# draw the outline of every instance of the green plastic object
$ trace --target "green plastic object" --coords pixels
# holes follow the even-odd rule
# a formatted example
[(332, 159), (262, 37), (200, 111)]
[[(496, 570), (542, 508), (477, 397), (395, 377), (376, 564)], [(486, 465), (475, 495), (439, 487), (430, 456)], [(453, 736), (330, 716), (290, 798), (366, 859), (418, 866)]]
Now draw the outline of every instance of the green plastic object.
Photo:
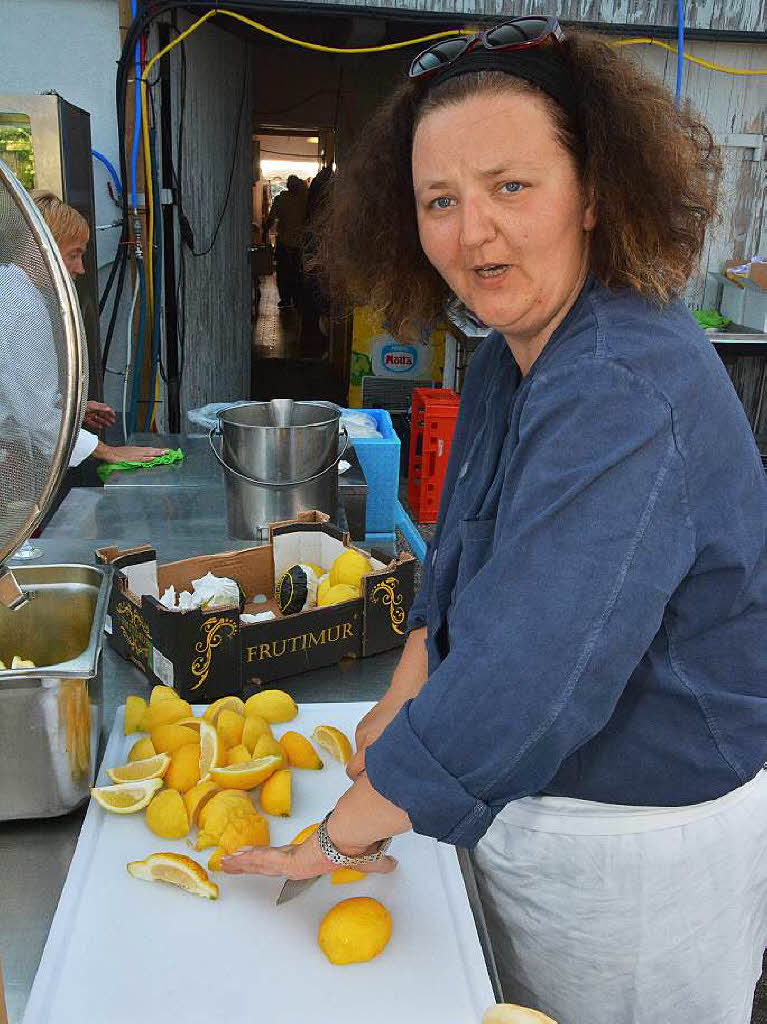
[(97, 468), (97, 473), (104, 483), (111, 473), (117, 471), (128, 471), (153, 468), (159, 466), (170, 465), (183, 460), (183, 453), (181, 449), (170, 449), (163, 455), (146, 462), (134, 461), (125, 461), (117, 463), (101, 463)]
[(724, 328), (732, 322), (730, 319), (721, 315), (718, 310), (712, 309), (698, 309), (691, 312), (702, 328)]

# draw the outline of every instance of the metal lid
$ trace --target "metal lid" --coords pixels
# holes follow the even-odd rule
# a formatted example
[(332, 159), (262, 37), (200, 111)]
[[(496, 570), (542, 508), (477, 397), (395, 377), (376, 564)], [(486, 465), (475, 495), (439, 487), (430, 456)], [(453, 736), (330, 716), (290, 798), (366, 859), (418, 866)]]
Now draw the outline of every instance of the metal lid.
[(0, 161), (0, 579), (3, 574), (3, 562), (28, 538), (42, 520), (66, 469), (82, 417), (85, 395), (83, 384), (85, 369), (84, 331), (73, 284), (48, 228), (33, 201), (6, 164)]

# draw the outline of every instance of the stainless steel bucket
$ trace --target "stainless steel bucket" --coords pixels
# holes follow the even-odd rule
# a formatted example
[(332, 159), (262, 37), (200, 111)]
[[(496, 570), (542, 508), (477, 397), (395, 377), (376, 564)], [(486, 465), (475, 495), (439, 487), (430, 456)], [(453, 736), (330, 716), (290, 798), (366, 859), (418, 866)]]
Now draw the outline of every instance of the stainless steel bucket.
[(67, 813), (87, 799), (95, 776), (97, 752), (103, 717), (103, 697), (100, 659), (112, 570), (80, 565), (49, 565), (14, 568), (15, 577), (31, 600), (15, 612), (0, 605), (0, 657), (9, 667), (13, 655), (35, 662), (35, 668), (0, 671), (0, 820), (49, 817)]
[[(349, 442), (344, 429), (344, 447), (339, 444), (340, 407), (324, 402), (296, 402), (286, 399), (252, 403), (224, 411), (219, 417), (219, 429), (210, 431), (209, 438), (214, 454), (224, 469), (229, 533), (238, 539), (260, 539), (268, 530), (269, 524), (294, 518), (302, 510), (317, 509), (326, 513), (335, 521), (338, 504), (338, 464)], [(222, 452), (218, 451), (214, 439), (217, 433), (222, 434)]]

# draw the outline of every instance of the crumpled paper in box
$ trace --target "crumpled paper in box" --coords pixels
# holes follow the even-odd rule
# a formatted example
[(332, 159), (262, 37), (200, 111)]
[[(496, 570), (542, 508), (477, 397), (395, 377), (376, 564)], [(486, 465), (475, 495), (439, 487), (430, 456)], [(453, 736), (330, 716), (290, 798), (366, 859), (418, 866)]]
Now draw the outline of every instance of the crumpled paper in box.
[(209, 573), (203, 577), (192, 581), (193, 591), (180, 591), (177, 598), (175, 589), (172, 585), (167, 588), (160, 599), (160, 603), (165, 607), (172, 610), (189, 610), (199, 608), (206, 610), (221, 606), (230, 606), (239, 604), (240, 597), (238, 584), (234, 580)]

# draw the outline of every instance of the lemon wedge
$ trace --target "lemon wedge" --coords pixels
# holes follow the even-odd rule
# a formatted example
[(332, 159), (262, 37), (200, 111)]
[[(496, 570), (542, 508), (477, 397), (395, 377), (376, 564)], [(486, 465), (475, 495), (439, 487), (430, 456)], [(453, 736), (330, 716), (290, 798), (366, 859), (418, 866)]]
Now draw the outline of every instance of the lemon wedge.
[(136, 695), (128, 695), (126, 699), (125, 710), (125, 722), (124, 731), (126, 736), (138, 731), (139, 725), (148, 706), (146, 701), (143, 697)]
[(130, 814), (141, 810), (148, 805), (157, 791), (163, 786), (162, 778), (153, 778), (138, 782), (128, 782), (106, 787), (95, 787), (91, 789), (91, 795), (104, 810), (119, 814)]
[(215, 725), (219, 714), (224, 710), (230, 710), (242, 716), (245, 710), (245, 705), (241, 698), (234, 695), (230, 695), (218, 699), (208, 706), (202, 717), (205, 720)]
[(200, 740), (199, 781), (203, 782), (209, 780), (211, 769), (218, 766), (223, 752), (220, 747), (218, 734), (214, 725), (204, 719), (200, 721)]
[(170, 756), (164, 752), (144, 759), (135, 761), (119, 767), (107, 769), (107, 773), (112, 782), (117, 783), (140, 782), (163, 777), (171, 762)]
[(288, 731), (279, 739), (279, 744), (284, 752), (288, 763), (293, 767), (318, 770), (323, 768), (323, 764), (308, 739), (298, 732)]
[(219, 887), (210, 881), (207, 872), (194, 860), (186, 856), (173, 853), (157, 853), (149, 856), (144, 860), (127, 863), (127, 870), (133, 877), (148, 881), (160, 881), (175, 885), (192, 894), (208, 899), (218, 899)]
[(150, 696), (150, 705), (153, 705), (164, 700), (178, 699), (178, 695), (174, 689), (163, 684), (158, 684), (153, 687)]
[(344, 765), (348, 763), (352, 752), (350, 742), (344, 733), (335, 727), (327, 725), (321, 725), (316, 727), (312, 734), (312, 738), (318, 745), (329, 753)]
[(283, 762), (282, 758), (275, 755), (269, 755), (246, 763), (217, 768), (215, 767), (210, 770), (210, 777), (221, 789), (232, 789), (245, 790), (254, 788), (267, 779), (276, 771), (282, 767)]

